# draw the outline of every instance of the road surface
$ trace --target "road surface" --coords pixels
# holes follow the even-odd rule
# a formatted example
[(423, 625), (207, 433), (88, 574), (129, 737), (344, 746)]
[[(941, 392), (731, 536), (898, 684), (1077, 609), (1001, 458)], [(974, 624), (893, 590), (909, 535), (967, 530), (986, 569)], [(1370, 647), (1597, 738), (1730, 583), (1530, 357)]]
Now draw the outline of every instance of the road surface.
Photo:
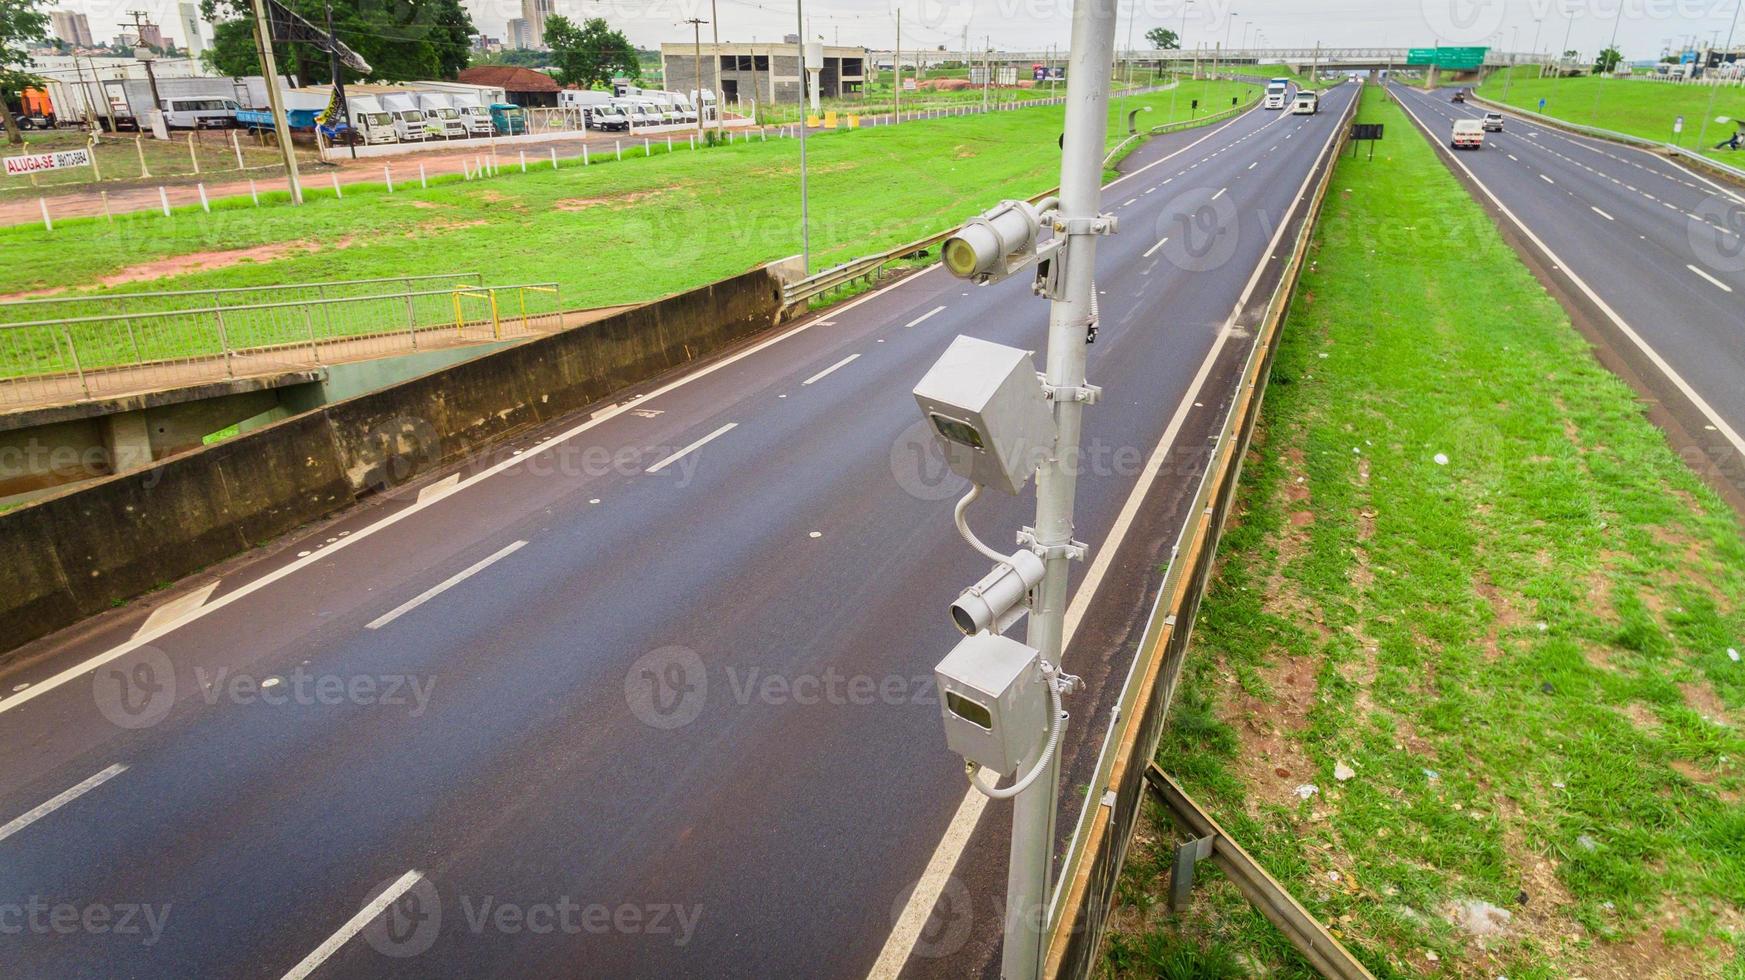
[[(0, 676), (0, 927), (18, 925), (0, 953), (6, 975), (422, 977), (596, 975), (863, 976), (878, 963), (958, 975), (996, 970), (1009, 805), (967, 806), (961, 760), (945, 749), (931, 668), (956, 640), (946, 603), (988, 568), (951, 530), (951, 506), (964, 488), (941, 472), (909, 390), (958, 332), (1034, 349), (1044, 344), (1047, 307), (1021, 280), (973, 289), (933, 268), (610, 406), (522, 436), (495, 454), (406, 486), (308, 533), (33, 645), (34, 658)], [(1161, 138), (1136, 151), (1104, 199), (1122, 225), (1099, 249), (1101, 320), (1088, 371), (1105, 396), (1087, 415), (1077, 534), (1092, 545), (1066, 662), (1089, 686), (1069, 699), (1060, 844), (1071, 830), (1140, 626), (1281, 262), (1280, 247), (1355, 87), (1340, 87), (1313, 118), (1256, 110), (1223, 125)], [(943, 861), (951, 921), (893, 943), (915, 881)], [(978, 501), (969, 519), (987, 541), (1007, 543), (1032, 512), (1029, 496)]]
[(1538, 270), (1611, 353), (1607, 359), (1656, 402), (1657, 419), (1673, 431), (1674, 442), (1700, 450), (1711, 474), (1745, 494), (1745, 294), (1745, 196), (1658, 155), (1601, 140), (1577, 136), (1508, 114), (1503, 133), (1487, 133), (1482, 150), (1455, 152), (1446, 147), (1453, 119), (1483, 116), (1484, 106), (1451, 103), (1451, 90), (1427, 92), (1396, 85), (1390, 90), (1439, 144), (1456, 173), (1477, 187), (1481, 202), (1506, 209), (1504, 224), (1535, 260)]

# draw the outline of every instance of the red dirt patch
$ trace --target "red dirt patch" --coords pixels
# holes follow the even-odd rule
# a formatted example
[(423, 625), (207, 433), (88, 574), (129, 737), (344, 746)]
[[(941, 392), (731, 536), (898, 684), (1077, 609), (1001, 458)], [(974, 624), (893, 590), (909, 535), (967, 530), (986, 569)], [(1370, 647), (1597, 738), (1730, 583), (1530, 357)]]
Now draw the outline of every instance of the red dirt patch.
[(314, 242), (297, 241), (256, 246), (250, 248), (190, 253), (163, 258), (127, 267), (116, 273), (100, 278), (99, 283), (105, 287), (152, 280), (221, 268), (247, 261), (259, 262), (275, 260), (296, 252), (312, 252), (324, 247)]

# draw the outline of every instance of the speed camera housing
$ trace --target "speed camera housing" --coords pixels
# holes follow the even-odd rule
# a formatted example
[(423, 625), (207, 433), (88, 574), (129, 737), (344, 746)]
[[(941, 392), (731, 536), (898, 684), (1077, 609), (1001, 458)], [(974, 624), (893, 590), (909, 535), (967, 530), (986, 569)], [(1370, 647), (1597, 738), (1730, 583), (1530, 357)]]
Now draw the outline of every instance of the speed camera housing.
[(1015, 495), (1021, 492), (1026, 482), (1052, 450), (1055, 435), (1052, 417), (1028, 351), (959, 335), (912, 391), (922, 412), (942, 446), (947, 463), (954, 472), (981, 487)]
[(943, 244), (942, 259), (948, 271), (955, 276), (981, 283), (999, 281), (1019, 270), (1036, 256), (1038, 238), (1041, 228), (1041, 211), (1036, 207), (1021, 200), (1005, 200), (996, 207), (972, 219)]
[(1048, 725), (1048, 688), (1040, 667), (1040, 652), (1020, 642), (996, 634), (982, 633), (964, 638), (935, 668), (948, 746), (968, 760), (1003, 776), (1010, 776), (1028, 763)]

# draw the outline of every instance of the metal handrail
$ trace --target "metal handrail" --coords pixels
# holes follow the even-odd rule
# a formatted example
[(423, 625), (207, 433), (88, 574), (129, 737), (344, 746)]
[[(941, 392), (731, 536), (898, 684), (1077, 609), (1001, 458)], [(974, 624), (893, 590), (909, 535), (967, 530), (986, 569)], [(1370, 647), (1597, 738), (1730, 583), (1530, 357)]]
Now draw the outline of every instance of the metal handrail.
[(328, 306), (340, 304), (433, 296), (446, 296), (461, 289), (476, 288), (504, 290), (522, 288), (544, 288), (540, 291), (555, 291), (556, 282), (541, 282), (498, 285), (489, 287), (457, 287), (445, 289), (397, 292), (386, 294), (335, 297), (218, 307), (200, 307), (132, 313), (106, 314), (0, 324), (0, 331), (77, 325), (121, 321), (136, 321), (158, 318), (181, 317), (212, 313), (219, 309), (226, 313), (235, 313), (316, 306)]
[(208, 289), (72, 294), (48, 297), (27, 298), (0, 303), (0, 311), (10, 307), (88, 302), (104, 302), (226, 294), (282, 291), (298, 289), (325, 288), (384, 283), (400, 283), (441, 279), (470, 278), (482, 285), (482, 274), (477, 272), (446, 273), (301, 283), (268, 284), (256, 286), (217, 287)]

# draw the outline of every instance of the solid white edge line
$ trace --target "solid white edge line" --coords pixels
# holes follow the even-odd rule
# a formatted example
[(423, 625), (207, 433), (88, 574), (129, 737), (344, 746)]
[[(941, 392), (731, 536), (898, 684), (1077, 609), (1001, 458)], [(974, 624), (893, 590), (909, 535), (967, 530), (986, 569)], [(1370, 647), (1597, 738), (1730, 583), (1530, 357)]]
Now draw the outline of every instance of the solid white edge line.
[(117, 763), (107, 767), (3, 825), (0, 825), (0, 841), (3, 841), (39, 820), (128, 769), (125, 764)]
[(326, 940), (283, 976), (283, 980), (303, 980), (316, 970), (321, 964), (409, 889), (422, 880), (422, 874), (415, 870), (409, 870), (372, 901), (361, 909)]
[(808, 386), (859, 358), (860, 354), (856, 353), (848, 356), (813, 375), (802, 382), (802, 386)]
[[(455, 494), (539, 455), (535, 453), (523, 453), (503, 460), (459, 482), (450, 493), (403, 508), (321, 550), (294, 561), (149, 632), (138, 633), (129, 640), (48, 677), (23, 691), (0, 699), (0, 715), (32, 700), (183, 626), (220, 609), (363, 540)], [(650, 392), (639, 399), (619, 403), (595, 413), (567, 430), (542, 442), (541, 449), (549, 449), (667, 393), (709, 375), (819, 325), (819, 320), (805, 321), (737, 353), (701, 367)], [(832, 316), (838, 316), (887, 292), (909, 284), (941, 268), (937, 263), (834, 308)]]
[[(1244, 289), (1243, 296), (1213, 342), (1213, 346), (1125, 504), (1103, 546), (1097, 548), (1084, 580), (1079, 584), (1063, 618), (1063, 649), (1068, 648), (1077, 626), (1132, 521), (1173, 446), (1173, 441), (1232, 328), (1237, 314), (1247, 302), (1290, 221), (1288, 217), (1280, 225)], [(869, 980), (889, 980), (899, 974), (938, 900), (951, 871), (966, 847), (981, 809), (970, 797), (986, 798), (973, 787), (966, 789), (965, 798), (899, 917), (868, 975)], [(1306, 190), (1326, 150), (1325, 146), (1302, 186)], [(936, 876), (930, 873), (941, 863), (946, 870)], [(1327, 146), (1331, 146), (1338, 129), (1329, 135)], [(1260, 128), (1276, 124), (1276, 119)]]
[(466, 568), (366, 624), (367, 629), (376, 630), (388, 624), (519, 549), (529, 543), (524, 540), (518, 540)]
[(731, 422), (723, 425), (706, 435), (683, 448), (662, 459), (645, 469), (644, 474), (655, 474), (673, 462), (698, 449), (737, 426), (737, 422)]
[[(1740, 453), (1745, 454), (1745, 440), (1634, 329), (1553, 251), (1483, 182), (1460, 160), (1450, 157), (1486, 195), (1504, 215), (1508, 217), (1578, 289), (1647, 357)], [(1431, 135), (1428, 126), (1401, 100), (1396, 100), (1426, 135)], [(1431, 141), (1439, 150), (1442, 145), (1431, 136)]]
[(1693, 264), (1686, 264), (1688, 269), (1717, 287), (1728, 293), (1734, 292), (1732, 287), (1714, 277), (1697, 266)]
[(908, 322), (904, 325), (905, 329), (914, 327), (946, 309), (946, 305), (940, 305)]

